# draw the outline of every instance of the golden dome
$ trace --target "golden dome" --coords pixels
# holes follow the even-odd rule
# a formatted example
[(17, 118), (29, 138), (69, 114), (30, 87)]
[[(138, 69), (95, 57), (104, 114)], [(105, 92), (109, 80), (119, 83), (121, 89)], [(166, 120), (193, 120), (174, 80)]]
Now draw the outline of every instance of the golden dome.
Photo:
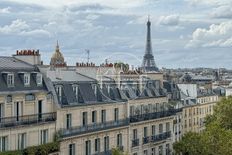
[(58, 41), (57, 42), (56, 49), (51, 58), (50, 65), (54, 65), (54, 66), (58, 65), (65, 64), (63, 55), (62, 54), (60, 51)]

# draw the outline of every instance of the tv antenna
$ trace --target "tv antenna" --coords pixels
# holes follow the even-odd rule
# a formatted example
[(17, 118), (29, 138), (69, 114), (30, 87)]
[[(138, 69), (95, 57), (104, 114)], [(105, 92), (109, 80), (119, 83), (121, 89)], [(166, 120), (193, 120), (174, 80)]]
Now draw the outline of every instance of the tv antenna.
[(87, 54), (87, 63), (89, 63), (90, 57), (90, 50), (88, 49), (85, 50)]

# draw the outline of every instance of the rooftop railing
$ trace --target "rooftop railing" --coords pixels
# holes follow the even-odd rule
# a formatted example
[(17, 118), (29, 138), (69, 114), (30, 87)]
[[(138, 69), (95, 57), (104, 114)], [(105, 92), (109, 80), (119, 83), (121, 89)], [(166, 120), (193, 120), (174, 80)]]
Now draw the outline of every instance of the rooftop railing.
[(37, 124), (47, 122), (51, 122), (56, 121), (56, 113), (54, 112), (50, 113), (45, 113), (29, 115), (21, 116), (8, 117), (0, 118), (0, 128), (4, 128), (17, 126), (26, 125)]
[(182, 109), (169, 109), (169, 110), (158, 112), (148, 113), (142, 114), (131, 116), (130, 117), (130, 123), (138, 122), (143, 121), (149, 120), (162, 118), (164, 117), (168, 117), (174, 115), (178, 112), (182, 111)]
[(123, 119), (116, 121), (112, 121), (101, 123), (96, 123), (88, 125), (82, 126), (73, 127), (66, 129), (61, 129), (60, 132), (61, 137), (65, 138), (66, 137), (82, 134), (86, 133), (99, 131), (113, 128), (125, 126), (129, 125), (129, 120), (127, 119)]

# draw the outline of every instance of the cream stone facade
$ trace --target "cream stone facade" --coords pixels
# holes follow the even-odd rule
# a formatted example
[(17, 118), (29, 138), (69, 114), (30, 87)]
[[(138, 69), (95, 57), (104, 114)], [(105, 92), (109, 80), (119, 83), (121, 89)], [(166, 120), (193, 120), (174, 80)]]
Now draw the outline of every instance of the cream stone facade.
[(204, 126), (206, 116), (208, 115), (212, 115), (213, 113), (213, 109), (216, 104), (219, 100), (217, 95), (207, 95), (209, 96), (205, 96), (197, 97), (197, 104), (194, 104), (190, 106), (185, 106), (183, 109), (182, 118), (183, 116), (183, 133), (185, 133), (189, 131), (198, 132), (202, 131), (204, 129), (205, 125)]

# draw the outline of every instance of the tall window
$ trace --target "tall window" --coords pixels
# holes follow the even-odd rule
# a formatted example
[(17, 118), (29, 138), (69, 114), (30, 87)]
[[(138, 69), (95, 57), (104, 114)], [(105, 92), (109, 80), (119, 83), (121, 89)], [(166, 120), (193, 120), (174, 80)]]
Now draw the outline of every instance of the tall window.
[(78, 85), (73, 85), (73, 91), (77, 100), (78, 100), (78, 92), (79, 94), (78, 88), (79, 90)]
[(26, 74), (24, 74), (24, 86), (29, 86), (30, 84), (30, 74), (28, 73)]
[(166, 155), (170, 155), (170, 145), (168, 144), (166, 144)]
[(163, 124), (159, 124), (159, 134), (163, 133)]
[(72, 115), (71, 114), (67, 114), (66, 117), (66, 127), (67, 129), (71, 128), (72, 124)]
[(0, 123), (3, 116), (3, 111), (4, 107), (3, 109), (3, 104), (0, 104)]
[(75, 155), (75, 144), (69, 144), (69, 155)]
[(135, 112), (134, 111), (135, 107), (134, 109), (134, 106), (130, 106), (130, 116), (133, 116)]
[(92, 111), (92, 123), (96, 123), (97, 121), (97, 111)]
[(98, 139), (95, 139), (95, 152), (98, 153), (100, 152), (100, 138), (96, 138)]
[(22, 134), (18, 134), (18, 149), (21, 150), (26, 148), (26, 133), (20, 133)]
[(91, 155), (91, 141), (89, 140), (85, 142), (85, 155)]
[(156, 132), (155, 131), (156, 127), (155, 129), (155, 125), (152, 125), (152, 135), (155, 135)]
[(97, 95), (97, 85), (96, 84), (92, 84), (92, 87), (94, 91), (94, 94)]
[(41, 140), (41, 144), (44, 144), (48, 143), (48, 129), (44, 130), (41, 130), (41, 134), (40, 132), (41, 135), (40, 138)]
[(8, 74), (7, 77), (7, 83), (8, 87), (14, 86), (14, 74)]
[(156, 151), (155, 153), (155, 147), (151, 149), (151, 155), (155, 155)]
[(133, 138), (134, 140), (137, 139), (137, 129), (133, 129)]
[(122, 134), (120, 133), (121, 134), (117, 134), (117, 147), (121, 147), (122, 145)]
[(36, 81), (37, 85), (42, 85), (42, 74), (38, 73), (37, 73), (36, 77)]
[(101, 113), (101, 121), (102, 123), (106, 122), (106, 110), (102, 110)]
[(82, 122), (83, 126), (87, 125), (88, 123), (88, 119), (87, 115), (88, 117), (87, 112), (83, 112), (82, 115)]
[(120, 109), (116, 108), (114, 110), (114, 121), (118, 121), (119, 119), (119, 110)]
[(107, 137), (104, 137), (104, 151), (108, 151), (109, 149), (109, 136), (105, 136)]
[(145, 149), (143, 154), (145, 155), (148, 155), (148, 151), (146, 150)]
[(0, 137), (0, 152), (3, 152), (8, 150), (8, 137), (6, 136), (2, 137)]
[(158, 149), (158, 153), (159, 151), (158, 155), (163, 155), (163, 146), (161, 144)]
[(166, 124), (166, 132), (170, 131), (170, 123), (168, 121)]
[(61, 103), (62, 99), (62, 86), (56, 86), (56, 90), (58, 97), (58, 98)]
[(148, 136), (147, 131), (147, 127), (144, 127), (144, 137), (147, 137)]

